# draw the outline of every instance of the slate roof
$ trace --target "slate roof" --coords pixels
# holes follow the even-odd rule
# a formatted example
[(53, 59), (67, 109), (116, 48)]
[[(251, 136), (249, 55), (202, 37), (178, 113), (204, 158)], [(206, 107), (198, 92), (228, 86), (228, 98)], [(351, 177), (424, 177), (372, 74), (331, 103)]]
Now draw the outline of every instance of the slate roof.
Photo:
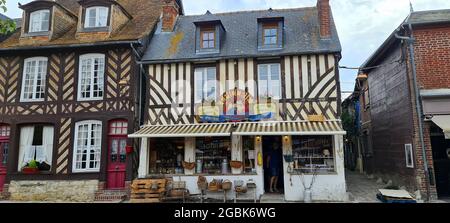
[(422, 24), (437, 23), (446, 22), (450, 22), (450, 9), (447, 9), (443, 10), (437, 10), (423, 11), (413, 12), (409, 18), (407, 22), (407, 23), (411, 22), (414, 25)]
[(363, 67), (369, 67), (375, 64), (379, 58), (383, 56), (393, 44), (400, 42), (395, 36), (399, 31), (398, 30), (402, 27), (408, 26), (410, 22), (413, 26), (413, 30), (415, 26), (422, 25), (429, 25), (446, 23), (450, 24), (450, 9), (445, 9), (443, 10), (437, 10), (419, 11), (413, 12), (400, 24), (399, 28), (393, 31), (393, 32), (377, 50), (360, 66)]
[[(332, 35), (330, 39), (321, 39), (319, 29), (318, 12), (316, 7), (311, 7), (307, 8), (301, 8), (274, 10), (246, 11), (225, 13), (212, 14), (208, 13), (203, 15), (189, 16), (179, 16), (175, 28), (174, 32), (161, 32), (161, 23), (160, 23), (142, 60), (147, 63), (196, 60), (218, 58), (233, 58), (286, 55), (299, 54), (328, 53), (337, 53), (341, 52), (341, 47), (336, 28), (333, 21), (331, 25), (332, 29)], [(194, 22), (207, 21), (215, 21), (220, 20), (226, 30), (224, 40), (221, 44), (220, 53), (212, 54), (196, 54), (195, 47), (195, 32), (196, 28)], [(282, 50), (267, 51), (258, 51), (257, 40), (258, 19), (266, 17), (284, 17), (284, 47)]]
[[(76, 25), (64, 35), (48, 42), (40, 42), (33, 45), (24, 45), (19, 42), (20, 30), (19, 30), (6, 40), (0, 44), (0, 48), (23, 48), (41, 46), (57, 46), (72, 45), (104, 42), (127, 41), (133, 41), (138, 40), (150, 34), (160, 17), (162, 10), (163, 0), (116, 0), (116, 2), (122, 6), (134, 18), (126, 24), (120, 31), (115, 33), (108, 39), (102, 41), (94, 40), (96, 39), (81, 41), (76, 39), (75, 36), (77, 29)], [(79, 13), (79, 0), (54, 0), (59, 4), (81, 19)]]

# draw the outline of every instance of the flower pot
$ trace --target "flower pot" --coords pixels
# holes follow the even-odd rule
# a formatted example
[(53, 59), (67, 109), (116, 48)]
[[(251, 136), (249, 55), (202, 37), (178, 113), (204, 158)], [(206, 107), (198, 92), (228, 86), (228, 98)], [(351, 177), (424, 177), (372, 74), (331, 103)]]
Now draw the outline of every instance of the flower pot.
[(37, 168), (24, 167), (23, 169), (22, 167), (22, 173), (27, 174), (35, 174), (39, 173), (39, 169)]
[(134, 151), (133, 146), (126, 146), (126, 153), (129, 154), (133, 153)]

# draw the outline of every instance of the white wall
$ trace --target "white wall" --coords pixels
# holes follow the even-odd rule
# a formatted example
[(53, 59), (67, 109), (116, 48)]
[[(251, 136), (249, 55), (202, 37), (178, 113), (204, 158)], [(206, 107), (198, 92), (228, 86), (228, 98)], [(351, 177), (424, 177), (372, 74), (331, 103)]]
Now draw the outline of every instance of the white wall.
[[(329, 175), (320, 175), (316, 176), (316, 180), (312, 188), (312, 201), (344, 201), (348, 200), (348, 196), (346, 190), (345, 174), (344, 163), (343, 136), (338, 135), (333, 137), (334, 141), (334, 145), (335, 165), (337, 174)], [(287, 172), (288, 165), (283, 158), (284, 166), (285, 199), (288, 201), (303, 201), (304, 199), (303, 193), (304, 189), (302, 184), (300, 175), (292, 175)], [(283, 154), (292, 154), (292, 145), (291, 136), (287, 142), (283, 139)], [(305, 186), (309, 186), (312, 179), (312, 175), (304, 175)]]

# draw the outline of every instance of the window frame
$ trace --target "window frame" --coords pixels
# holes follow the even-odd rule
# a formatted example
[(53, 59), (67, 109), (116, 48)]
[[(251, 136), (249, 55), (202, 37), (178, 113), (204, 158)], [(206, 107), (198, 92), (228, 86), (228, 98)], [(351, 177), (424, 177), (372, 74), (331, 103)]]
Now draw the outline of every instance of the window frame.
[[(124, 119), (116, 119), (108, 122), (108, 136), (127, 136), (128, 132), (128, 126), (129, 128), (128, 121)], [(122, 131), (125, 131), (125, 133), (121, 132), (122, 133), (117, 133), (118, 128), (119, 129)], [(121, 126), (117, 126), (120, 122)], [(114, 132), (113, 133), (113, 128), (116, 131)]]
[[(194, 68), (194, 103), (196, 104), (203, 103), (208, 100), (206, 99), (208, 98), (203, 98), (203, 97), (205, 94), (205, 78), (203, 77), (206, 77), (206, 90), (208, 89), (208, 73), (208, 69), (214, 69), (215, 76), (214, 82), (215, 94), (214, 101), (218, 102), (217, 101), (217, 93), (218, 89), (217, 76), (217, 67), (215, 66), (205, 66), (203, 67), (198, 67)], [(202, 70), (202, 81), (203, 85), (201, 86), (202, 90), (202, 97), (200, 100), (197, 100), (198, 96), (197, 91), (198, 88), (197, 83), (197, 74), (196, 76), (198, 70)], [(207, 96), (207, 92), (206, 91), (206, 96)]]
[[(200, 28), (200, 49), (206, 49), (204, 50), (215, 49), (216, 47), (216, 31), (215, 27), (202, 27), (204, 28)], [(213, 38), (212, 40), (208, 38), (208, 40), (206, 40), (203, 38), (205, 33), (211, 33), (213, 34)], [(203, 41), (207, 41), (209, 46), (209, 42), (213, 41), (213, 47), (208, 47), (204, 47), (203, 43), (205, 42)]]
[[(90, 29), (105, 28), (109, 27), (110, 13), (110, 7), (106, 6), (96, 5), (94, 6), (90, 6), (85, 8), (84, 13), (84, 18), (83, 16), (84, 21), (83, 28), (86, 29)], [(95, 24), (97, 24), (100, 20), (100, 13), (99, 13), (101, 9), (106, 9), (106, 18), (105, 25), (103, 26), (99, 26), (93, 25), (95, 26), (90, 26), (89, 22), (90, 20), (89, 12), (92, 10), (95, 10)]]
[[(100, 172), (101, 167), (103, 139), (103, 125), (102, 121), (94, 120), (88, 120), (75, 123), (74, 136), (74, 144), (72, 152), (73, 153), (72, 160), (72, 173), (91, 173)], [(86, 155), (86, 168), (81, 169), (77, 168), (77, 156), (79, 133), (79, 127), (84, 125), (88, 125), (88, 131), (87, 140), (88, 144), (86, 150), (88, 151)], [(98, 168), (89, 168), (89, 165), (92, 160), (90, 158), (91, 152), (93, 145), (91, 145), (91, 136), (93, 129), (93, 125), (100, 125), (100, 131), (99, 137), (100, 145), (98, 145), (99, 149), (98, 160)], [(95, 158), (92, 162), (96, 162)], [(95, 152), (93, 153), (94, 157), (95, 157)], [(83, 163), (83, 160), (79, 161)]]
[[(28, 19), (27, 21), (28, 27), (26, 27), (27, 32), (31, 34), (40, 33), (45, 33), (50, 31), (51, 26), (52, 14), (52, 10), (47, 8), (42, 8), (44, 9), (40, 9), (30, 12), (28, 15)], [(40, 26), (41, 26), (39, 31), (32, 31), (34, 26), (32, 25), (34, 24), (32, 20), (33, 16), (34, 15), (36, 14), (39, 13), (40, 22)], [(42, 21), (43, 23), (42, 17), (42, 13), (44, 12), (48, 12), (48, 25), (47, 30), (41, 30), (42, 26)]]
[[(407, 168), (415, 168), (414, 161), (414, 157), (413, 148), (412, 144), (405, 144), (405, 160), (406, 164), (405, 162)], [(409, 158), (410, 158), (411, 159), (411, 163), (408, 162)], [(409, 157), (408, 156), (409, 154)]]
[(364, 110), (368, 110), (366, 109), (370, 108), (370, 98), (369, 89), (367, 88), (368, 89), (364, 89), (363, 92), (363, 98), (364, 106)]
[[(93, 54), (84, 54), (79, 56), (79, 68), (78, 73), (77, 96), (77, 100), (80, 101), (93, 101), (102, 100), (104, 99), (105, 89), (105, 80), (106, 62), (106, 58), (105, 54), (91, 53)], [(97, 85), (102, 86), (102, 95), (100, 98), (99, 96), (95, 97), (93, 96), (95, 91), (93, 87), (94, 87), (95, 78), (94, 77), (95, 68), (94, 67), (92, 63), (91, 65), (91, 69), (88, 71), (91, 72), (90, 79), (90, 84), (89, 82), (90, 89), (89, 91), (90, 97), (83, 97), (82, 93), (82, 86), (83, 74), (82, 76), (83, 68), (83, 60), (87, 60), (90, 59), (93, 61), (97, 59), (102, 59), (103, 61), (103, 73), (99, 74), (98, 73), (97, 79), (102, 80), (102, 81), (97, 83)], [(101, 74), (101, 79), (100, 77)]]
[[(278, 45), (279, 37), (279, 24), (275, 22), (267, 22), (262, 24), (262, 46), (266, 47), (269, 46), (276, 46)], [(276, 32), (276, 35), (274, 36), (266, 36), (265, 33), (266, 30), (273, 30), (273, 28)], [(273, 37), (277, 38), (275, 39), (275, 43), (268, 44), (264, 43), (267, 41), (265, 41), (267, 37), (273, 38)]]
[[(31, 58), (24, 59), (21, 85), (20, 102), (41, 102), (45, 101), (46, 93), (46, 84), (48, 72), (48, 58), (46, 57), (31, 57)], [(26, 65), (30, 62), (35, 62), (36, 64), (35, 66), (34, 77), (33, 79), (29, 78), (33, 82), (29, 88), (32, 88), (31, 92), (27, 92), (32, 94), (32, 98), (31, 99), (25, 98), (25, 93), (27, 77), (27, 71), (28, 65)], [(42, 98), (37, 98), (36, 95), (38, 93), (37, 89), (38, 85), (37, 85), (39, 73), (39, 63), (45, 61), (45, 69), (42, 69), (44, 73), (44, 75), (41, 74), (41, 84), (40, 86), (43, 94)]]
[[(260, 100), (262, 99), (261, 90), (262, 84), (261, 86), (262, 81), (261, 80), (260, 67), (263, 66), (267, 66), (268, 70), (267, 68), (268, 73), (267, 74), (268, 78), (267, 82), (268, 82), (267, 88), (268, 88), (272, 91), (272, 89), (268, 87), (273, 85), (268, 83), (273, 81), (272, 79), (272, 75), (271, 66), (276, 65), (278, 65), (278, 73), (279, 89), (278, 96), (276, 97), (271, 97), (272, 100), (278, 100), (282, 99), (282, 95), (281, 76), (281, 63), (276, 62), (278, 63), (276, 63), (262, 63), (257, 65), (258, 86), (258, 100)], [(270, 93), (272, 93), (271, 92), (267, 92)]]

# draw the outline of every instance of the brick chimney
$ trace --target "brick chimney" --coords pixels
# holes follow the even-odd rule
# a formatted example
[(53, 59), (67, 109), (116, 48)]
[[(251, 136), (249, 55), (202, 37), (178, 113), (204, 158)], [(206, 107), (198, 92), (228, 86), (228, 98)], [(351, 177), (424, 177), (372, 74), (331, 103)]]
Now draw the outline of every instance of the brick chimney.
[(175, 29), (174, 28), (179, 12), (180, 8), (176, 1), (177, 0), (164, 0), (163, 12), (162, 17), (162, 31), (165, 32), (171, 32)]
[(329, 0), (317, 0), (317, 6), (319, 19), (320, 33), (320, 37), (323, 38), (330, 38), (331, 36), (331, 8), (329, 2)]

